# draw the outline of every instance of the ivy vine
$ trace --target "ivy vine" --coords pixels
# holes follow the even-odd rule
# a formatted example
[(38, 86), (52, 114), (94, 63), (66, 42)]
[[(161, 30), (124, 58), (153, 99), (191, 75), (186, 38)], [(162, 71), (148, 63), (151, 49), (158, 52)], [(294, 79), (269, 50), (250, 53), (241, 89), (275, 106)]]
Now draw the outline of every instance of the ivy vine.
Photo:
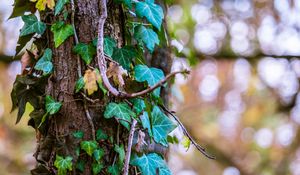
[[(88, 43), (81, 43), (78, 39), (75, 28), (74, 19), (75, 4), (73, 0), (15, 0), (14, 9), (10, 17), (13, 18), (21, 16), (24, 24), (21, 30), (16, 50), (18, 54), (29, 41), (33, 40), (32, 46), (26, 52), (32, 60), (25, 66), (27, 71), (16, 77), (11, 95), (14, 109), (19, 108), (16, 123), (20, 121), (25, 111), (26, 103), (31, 105), (35, 108), (30, 114), (29, 124), (43, 134), (45, 133), (46, 123), (59, 112), (63, 104), (50, 95), (45, 95), (45, 86), (55, 67), (52, 62), (52, 50), (39, 42), (47, 30), (53, 32), (53, 41), (56, 49), (73, 36), (76, 42), (72, 50), (74, 54), (78, 55), (78, 63), (84, 62), (87, 66), (83, 74), (79, 63), (78, 67), (78, 79), (75, 83), (74, 93), (82, 95), (85, 101), (92, 101), (89, 96), (100, 91), (105, 95), (115, 95), (116, 101), (107, 104), (103, 116), (109, 120), (114, 119), (129, 131), (128, 145), (119, 145), (114, 142), (112, 136), (106, 134), (100, 127), (96, 132), (88, 110), (85, 104), (86, 116), (90, 123), (93, 134), (93, 140), (83, 140), (85, 132), (79, 131), (73, 132), (73, 137), (78, 140), (79, 145), (75, 151), (77, 156), (84, 153), (93, 159), (91, 171), (95, 175), (104, 172), (115, 175), (122, 174), (127, 175), (129, 166), (137, 166), (142, 175), (154, 175), (158, 174), (167, 175), (171, 173), (162, 155), (156, 152), (149, 153), (142, 149), (138, 149), (131, 153), (133, 141), (139, 148), (145, 144), (144, 138), (146, 134), (156, 143), (168, 148), (168, 143), (177, 143), (176, 139), (168, 135), (176, 128), (178, 124), (182, 127), (187, 138), (186, 147), (190, 147), (190, 142), (196, 146), (207, 157), (212, 158), (205, 150), (196, 143), (186, 131), (176, 116), (164, 107), (160, 98), (160, 90), (171, 77), (178, 73), (190, 73), (186, 70), (180, 71), (165, 75), (159, 68), (148, 67), (145, 63), (143, 56), (145, 52), (152, 53), (164, 38), (158, 36), (163, 29), (162, 23), (164, 15), (162, 7), (153, 0), (114, 0), (114, 3), (119, 3), (129, 17), (126, 22), (129, 43), (119, 49), (114, 39), (103, 34), (103, 29), (107, 14), (106, 0), (101, 0), (101, 10), (99, 20), (98, 37)], [(58, 175), (65, 175), (72, 171), (74, 167), (80, 171), (84, 170), (85, 162), (80, 159), (75, 159), (69, 155), (57, 155), (53, 164)], [(102, 159), (106, 153), (98, 144), (105, 140), (114, 144), (113, 149), (118, 156), (117, 161), (106, 167), (103, 163)], [(129, 93), (124, 90), (126, 85), (124, 77), (143, 85), (141, 92)], [(62, 15), (64, 20), (58, 20), (51, 24), (47, 24), (39, 19), (36, 15), (37, 10), (42, 16), (46, 12), (55, 16)], [(97, 57), (99, 67), (93, 67), (89, 64)], [(138, 139), (133, 139), (135, 131), (139, 131)], [(69, 5), (72, 9), (72, 15), (66, 10)], [(177, 123), (170, 119), (167, 115), (173, 116)], [(71, 23), (67, 22), (70, 17)]]

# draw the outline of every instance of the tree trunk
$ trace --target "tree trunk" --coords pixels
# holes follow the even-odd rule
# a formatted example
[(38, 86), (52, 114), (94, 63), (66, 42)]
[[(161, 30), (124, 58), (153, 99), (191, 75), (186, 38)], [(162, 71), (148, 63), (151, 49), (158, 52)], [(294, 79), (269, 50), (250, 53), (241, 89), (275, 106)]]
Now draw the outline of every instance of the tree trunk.
[[(53, 53), (53, 59), (54, 71), (52, 76), (49, 80), (46, 90), (46, 94), (50, 95), (57, 100), (64, 103), (59, 113), (51, 118), (49, 122), (47, 131), (38, 142), (38, 146), (36, 154), (37, 159), (41, 164), (45, 164), (49, 167), (51, 172), (55, 173), (54, 163), (56, 154), (64, 156), (69, 155), (73, 157), (73, 174), (79, 174), (88, 175), (92, 174), (91, 165), (93, 160), (86, 156), (77, 156), (75, 149), (79, 146), (79, 142), (71, 135), (76, 131), (84, 131), (84, 136), (83, 140), (92, 140), (93, 133), (91, 124), (87, 118), (82, 95), (74, 95), (74, 89), (75, 83), (78, 79), (78, 73), (77, 56), (72, 53), (72, 48), (75, 44), (73, 36), (63, 43), (64, 44), (57, 48), (54, 47), (53, 36), (49, 30), (46, 38)], [(87, 102), (86, 105), (91, 116), (95, 130), (100, 128), (108, 135), (113, 137), (113, 142), (109, 141), (98, 142), (100, 147), (105, 150), (104, 164), (106, 168), (113, 163), (116, 155), (113, 149), (114, 144), (119, 144), (127, 145), (127, 141), (129, 132), (118, 124), (114, 119), (104, 119), (103, 112), (107, 103), (115, 99), (113, 96), (105, 96), (98, 93), (90, 98), (98, 98), (102, 101), (95, 103)], [(99, 0), (77, 0), (75, 3), (75, 24), (79, 42), (88, 43), (97, 37), (97, 31), (99, 15)], [(124, 46), (124, 37), (125, 17), (121, 6), (110, 0), (107, 5), (108, 15), (105, 26), (105, 35), (110, 36), (116, 40), (118, 47)], [(157, 61), (153, 61), (154, 65), (161, 68), (167, 74), (170, 70), (170, 58), (169, 49), (166, 51), (160, 48), (154, 55), (159, 58), (165, 57), (167, 52), (168, 60), (160, 63), (169, 63), (167, 64), (159, 65)], [(79, 157), (86, 162), (83, 172), (78, 171), (74, 164)], [(62, 16), (58, 17), (51, 16), (44, 19), (51, 24), (55, 18), (62, 18)], [(97, 68), (96, 59), (90, 64)], [(83, 71), (87, 69), (82, 62)], [(164, 101), (168, 97), (164, 95)], [(163, 93), (168, 94), (165, 90)], [(131, 171), (129, 174), (133, 174)]]

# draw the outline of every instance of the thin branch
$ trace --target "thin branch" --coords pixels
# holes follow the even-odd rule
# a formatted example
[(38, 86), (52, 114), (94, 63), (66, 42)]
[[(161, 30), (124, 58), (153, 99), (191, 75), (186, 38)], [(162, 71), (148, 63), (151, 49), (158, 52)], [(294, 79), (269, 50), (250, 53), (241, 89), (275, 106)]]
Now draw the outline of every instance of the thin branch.
[(128, 144), (125, 158), (125, 162), (124, 166), (123, 175), (128, 175), (129, 165), (130, 157), (131, 155), (132, 145), (135, 129), (137, 123), (137, 119), (136, 121), (134, 118), (132, 123), (130, 132), (128, 140)]
[(188, 70), (178, 71), (179, 72), (174, 72), (168, 75), (162, 80), (155, 85), (144, 90), (140, 92), (130, 94), (125, 92), (121, 92), (114, 87), (112, 85), (109, 81), (109, 80), (106, 74), (107, 68), (107, 64), (103, 48), (104, 42), (103, 44), (104, 38), (104, 26), (107, 16), (107, 4), (106, 0), (101, 0), (100, 3), (100, 9), (101, 7), (100, 14), (98, 28), (98, 37), (97, 54), (98, 64), (101, 77), (105, 87), (106, 87), (111, 94), (117, 97), (124, 98), (132, 98), (144, 95), (153, 91), (157, 88), (161, 86), (170, 78), (179, 73), (189, 73), (189, 71)]
[(177, 116), (175, 115), (164, 106), (162, 105), (159, 106), (167, 113), (173, 117), (182, 129), (185, 136), (188, 137), (188, 138), (191, 142), (197, 149), (199, 151), (205, 156), (210, 159), (216, 159), (215, 157), (208, 154), (205, 149), (196, 142), (189, 133), (184, 126)]
[[(85, 114), (91, 128), (92, 132), (92, 136), (93, 140), (96, 140), (95, 133), (95, 127), (91, 116), (86, 103), (87, 96), (84, 93), (84, 97), (85, 97), (83, 101), (84, 105), (83, 104), (84, 108)], [(71, 8), (72, 12), (71, 17), (71, 21), (74, 32), (74, 37), (76, 46), (78, 43), (79, 45), (79, 41), (75, 26), (75, 5), (74, 0), (71, 0)], [(77, 65), (78, 77), (82, 77), (82, 70), (80, 57), (77, 54)]]

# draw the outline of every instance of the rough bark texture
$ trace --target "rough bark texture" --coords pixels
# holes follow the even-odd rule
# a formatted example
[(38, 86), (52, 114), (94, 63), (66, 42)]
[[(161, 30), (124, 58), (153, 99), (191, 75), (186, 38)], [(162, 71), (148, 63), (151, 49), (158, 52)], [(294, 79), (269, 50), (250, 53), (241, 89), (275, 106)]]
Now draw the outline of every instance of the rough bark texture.
[[(39, 140), (39, 144), (36, 155), (39, 162), (46, 163), (51, 169), (55, 173), (53, 166), (56, 154), (65, 156), (70, 154), (74, 159), (74, 163), (76, 160), (75, 149), (78, 145), (78, 141), (73, 138), (72, 133), (79, 130), (85, 132), (84, 140), (92, 140), (92, 132), (91, 127), (86, 117), (83, 105), (82, 96), (78, 95), (74, 95), (74, 89), (75, 83), (78, 78), (78, 74), (77, 56), (72, 53), (72, 47), (75, 45), (73, 37), (69, 38), (65, 43), (58, 48), (54, 47), (53, 37), (52, 33), (48, 31), (47, 40), (50, 48), (53, 50), (53, 57), (54, 71), (53, 75), (49, 80), (46, 92), (59, 101), (63, 102), (63, 106), (57, 115), (53, 116), (49, 121), (49, 127), (46, 135)], [(78, 0), (74, 2), (76, 7), (75, 16), (75, 24), (79, 42), (86, 43), (90, 42), (97, 37), (97, 26), (99, 15), (99, 0)], [(128, 133), (123, 127), (119, 127), (116, 121), (112, 119), (108, 120), (103, 117), (103, 112), (107, 103), (113, 99), (113, 97), (108, 97), (98, 93), (93, 98), (99, 98), (102, 100), (97, 103), (88, 103), (87, 105), (93, 120), (96, 131), (99, 127), (109, 135), (114, 137), (115, 143), (126, 145)], [(112, 0), (108, 2), (108, 18), (105, 27), (105, 35), (108, 35), (116, 39), (119, 47), (123, 46), (124, 42), (124, 15), (121, 6), (113, 3)], [(113, 144), (108, 142), (99, 142), (100, 147), (105, 149), (104, 165), (111, 165), (116, 154), (113, 150)], [(87, 175), (91, 174), (91, 158), (81, 156), (80, 158), (88, 161), (82, 174)], [(170, 72), (168, 62), (161, 66), (154, 61), (156, 67), (161, 67), (166, 73)], [(156, 58), (165, 58), (166, 51), (159, 50)], [(58, 17), (48, 16), (46, 21), (53, 23), (53, 19)], [(74, 168), (73, 166), (74, 174), (81, 174)], [(96, 58), (92, 65), (97, 66)], [(82, 70), (86, 70), (85, 66)]]

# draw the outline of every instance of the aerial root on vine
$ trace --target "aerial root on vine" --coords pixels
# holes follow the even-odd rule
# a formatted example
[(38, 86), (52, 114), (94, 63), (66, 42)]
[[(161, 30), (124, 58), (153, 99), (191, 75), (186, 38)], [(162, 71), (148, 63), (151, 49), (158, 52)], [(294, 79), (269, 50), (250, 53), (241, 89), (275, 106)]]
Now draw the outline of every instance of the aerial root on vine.
[(204, 148), (197, 143), (190, 134), (182, 123), (176, 115), (174, 115), (174, 112), (172, 112), (165, 107), (166, 106), (160, 105), (161, 108), (167, 113), (172, 116), (179, 125), (182, 130), (183, 130), (183, 134), (187, 137), (196, 148), (199, 152), (200, 152), (205, 156), (210, 159), (216, 159), (215, 157), (210, 155), (206, 152), (205, 148)]

